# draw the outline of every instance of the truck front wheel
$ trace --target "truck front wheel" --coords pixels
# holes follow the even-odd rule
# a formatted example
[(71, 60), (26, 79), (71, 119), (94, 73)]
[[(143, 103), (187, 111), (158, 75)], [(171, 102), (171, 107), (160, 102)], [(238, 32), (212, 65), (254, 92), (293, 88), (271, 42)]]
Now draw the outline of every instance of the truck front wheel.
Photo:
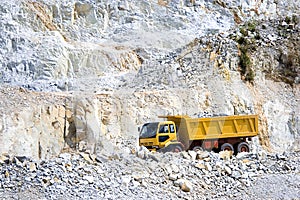
[(249, 152), (250, 151), (250, 147), (249, 147), (248, 143), (244, 142), (240, 142), (242, 143), (239, 143), (237, 147), (237, 151), (238, 153), (243, 152)]
[(220, 150), (223, 151), (234, 151), (234, 149), (232, 145), (228, 143), (224, 143), (223, 145), (222, 143)]

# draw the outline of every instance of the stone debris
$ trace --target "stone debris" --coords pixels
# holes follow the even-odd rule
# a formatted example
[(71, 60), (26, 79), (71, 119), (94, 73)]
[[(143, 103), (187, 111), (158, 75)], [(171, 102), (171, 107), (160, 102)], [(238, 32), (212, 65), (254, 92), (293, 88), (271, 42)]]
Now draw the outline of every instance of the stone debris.
[(32, 162), (30, 162), (29, 165), (29, 171), (31, 172), (35, 172), (37, 170), (36, 165), (36, 163)]
[[(232, 155), (231, 159), (223, 159), (219, 153), (198, 151), (197, 154), (204, 156), (196, 158), (191, 156), (187, 157), (185, 153), (149, 153), (156, 156), (158, 160), (154, 160), (150, 157), (144, 157), (140, 158), (139, 154), (127, 154), (115, 160), (111, 155), (111, 159), (103, 160), (97, 160), (93, 162), (85, 158), (99, 157), (88, 153), (64, 153), (55, 158), (38, 162), (33, 161), (29, 158), (21, 159), (14, 157), (11, 158), (14, 162), (1, 162), (0, 196), (4, 198), (10, 198), (17, 194), (27, 193), (31, 186), (35, 188), (36, 192), (26, 194), (31, 198), (41, 197), (46, 198), (50, 197), (56, 199), (70, 199), (87, 196), (92, 199), (97, 198), (107, 199), (114, 198), (140, 198), (145, 199), (168, 198), (177, 199), (185, 196), (189, 198), (194, 198), (200, 195), (206, 195), (206, 197), (212, 199), (233, 198), (237, 199), (242, 198), (253, 199), (253, 196), (248, 196), (245, 192), (256, 186), (256, 182), (261, 180), (261, 177), (267, 177), (274, 175), (288, 177), (292, 175), (295, 179), (300, 179), (299, 175), (300, 169), (299, 163), (300, 157), (300, 152), (279, 154), (266, 154), (262, 157), (254, 153), (243, 153), (236, 155)], [(300, 198), (299, 193), (293, 193), (286, 191), (290, 195), (286, 198)], [(259, 191), (253, 195), (259, 197)], [(296, 187), (300, 183), (294, 183)], [(247, 158), (248, 162), (244, 162)], [(138, 152), (144, 149), (141, 148)]]
[(191, 182), (187, 180), (183, 180), (180, 186), (182, 191), (186, 192), (190, 192), (192, 190), (192, 186)]
[(197, 152), (190, 150), (189, 149), (188, 153), (191, 157), (192, 160), (196, 160), (197, 154)]
[(3, 163), (1, 164), (5, 163), (9, 163), (10, 158), (9, 157), (8, 155), (1, 155), (0, 158), (0, 163)]

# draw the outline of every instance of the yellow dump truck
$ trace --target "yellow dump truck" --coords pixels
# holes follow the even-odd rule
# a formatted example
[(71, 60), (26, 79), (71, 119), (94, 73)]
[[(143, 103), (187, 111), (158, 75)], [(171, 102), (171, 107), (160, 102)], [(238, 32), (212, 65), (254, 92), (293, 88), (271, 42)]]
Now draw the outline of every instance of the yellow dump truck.
[(219, 151), (227, 150), (237, 152), (249, 152), (250, 150), (248, 142), (253, 137), (258, 135), (258, 115), (244, 115), (224, 116), (205, 118), (192, 118), (185, 116), (178, 115), (176, 116), (159, 116), (167, 119), (167, 121), (147, 123), (142, 126), (139, 137), (139, 145), (144, 146), (150, 150), (155, 151), (168, 152), (166, 151), (179, 152), (185, 150), (195, 150), (199, 149)]

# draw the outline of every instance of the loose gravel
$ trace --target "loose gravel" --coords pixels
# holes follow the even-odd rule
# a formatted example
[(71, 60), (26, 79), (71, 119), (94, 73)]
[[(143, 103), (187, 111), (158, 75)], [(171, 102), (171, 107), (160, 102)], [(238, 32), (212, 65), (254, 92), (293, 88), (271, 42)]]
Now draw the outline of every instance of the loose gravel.
[(93, 155), (86, 152), (62, 153), (58, 157), (47, 160), (34, 161), (26, 157), (14, 157), (7, 155), (2, 155), (0, 161), (1, 180), (0, 185), (0, 198), (7, 199), (197, 199), (300, 199), (300, 193), (299, 152), (279, 154), (253, 153), (243, 153), (235, 156), (228, 152), (215, 153), (211, 152), (193, 151), (177, 153), (151, 153), (143, 147), (131, 154), (119, 152), (114, 154), (105, 154)]

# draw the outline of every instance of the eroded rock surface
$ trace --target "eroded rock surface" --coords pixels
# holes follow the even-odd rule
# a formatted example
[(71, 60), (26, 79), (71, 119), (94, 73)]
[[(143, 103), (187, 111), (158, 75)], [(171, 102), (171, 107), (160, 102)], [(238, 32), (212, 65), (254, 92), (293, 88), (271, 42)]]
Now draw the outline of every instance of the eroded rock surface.
[(1, 153), (9, 153), (37, 158), (45, 158), (53, 156), (66, 149), (88, 150), (92, 152), (136, 147), (137, 127), (145, 122), (157, 120), (157, 115), (178, 114), (185, 114), (195, 117), (201, 116), (204, 112), (212, 114), (259, 114), (260, 124), (259, 137), (254, 140), (254, 151), (266, 150), (282, 152), (286, 150), (291, 151), (299, 149), (299, 93), (299, 14), (299, 1), (231, 1), (230, 3), (222, 1), (112, 1), (108, 0), (99, 2), (87, 1), (57, 1), (47, 0), (38, 2), (20, 1), (4, 1), (1, 5), (0, 61), (1, 103)]

